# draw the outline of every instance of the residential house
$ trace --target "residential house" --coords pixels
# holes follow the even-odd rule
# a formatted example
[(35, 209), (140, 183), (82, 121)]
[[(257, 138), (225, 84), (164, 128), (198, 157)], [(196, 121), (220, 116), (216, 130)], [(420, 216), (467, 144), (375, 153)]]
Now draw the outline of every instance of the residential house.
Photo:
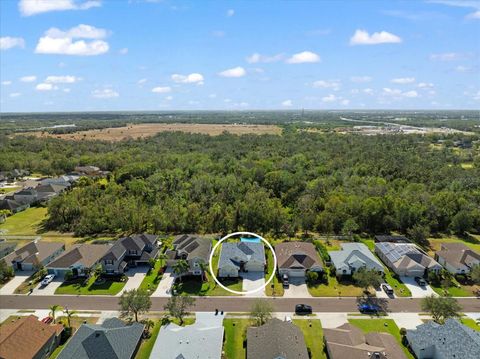
[(307, 271), (322, 272), (323, 268), (321, 260), (315, 247), (312, 243), (309, 243), (296, 241), (294, 242), (285, 242), (275, 245), (275, 253), (277, 258), (278, 270), (280, 275), (286, 275), (289, 277), (299, 277), (304, 278)]
[(13, 213), (17, 213), (22, 211), (30, 207), (31, 206), (27, 203), (20, 203), (16, 201), (11, 197), (7, 198), (0, 199), (0, 209), (3, 210), (8, 210), (12, 212)]
[(454, 358), (463, 359), (476, 359), (480, 358), (480, 332), (474, 330), (462, 324), (456, 319), (451, 318), (446, 320), (445, 324), (441, 325), (432, 321), (419, 325), (415, 330), (407, 330), (406, 336), (411, 349), (412, 349), (417, 359), (450, 359)]
[(224, 328), (222, 324), (223, 316), (210, 313), (197, 313), (195, 324), (182, 327), (172, 323), (161, 328), (149, 358), (162, 359), (187, 359), (191, 358), (214, 359), (222, 359), (222, 351)]
[(111, 249), (111, 245), (105, 244), (88, 244), (84, 243), (75, 245), (46, 266), (49, 274), (54, 274), (58, 277), (63, 278), (67, 272), (71, 271), (74, 277), (83, 276), (87, 276), (90, 270), (94, 270), (96, 266), (107, 252)]
[(435, 253), (435, 258), (439, 264), (443, 265), (451, 274), (468, 274), (473, 266), (480, 265), (480, 255), (462, 243), (441, 243), (441, 250)]
[(375, 235), (374, 239), (376, 243), (377, 242), (383, 242), (402, 243), (411, 243), (411, 241), (407, 238), (405, 236), (399, 235)]
[(39, 240), (41, 241), (33, 241), (18, 249), (3, 258), (3, 259), (8, 265), (12, 265), (15, 270), (28, 270), (26, 271), (36, 270), (41, 267), (45, 266), (60, 255), (65, 249), (64, 243), (58, 242), (47, 242)]
[(358, 358), (375, 359), (406, 359), (407, 357), (395, 338), (391, 334), (376, 332), (364, 333), (358, 328), (350, 323), (346, 323), (339, 327), (330, 329), (324, 328), (323, 332), (325, 345), (329, 359), (354, 359)]
[(52, 353), (59, 344), (61, 334), (63, 331), (63, 325), (59, 324), (55, 325), (50, 325), (39, 321), (37, 317), (33, 315), (18, 318), (14, 321), (3, 324), (0, 330), (0, 358), (5, 359), (44, 359), (49, 358)]
[(137, 322), (130, 324), (129, 325), (117, 318), (111, 318), (104, 321), (102, 325), (87, 324), (83, 324), (66, 344), (58, 356), (57, 359), (122, 359), (130, 359), (134, 358), (140, 344), (145, 325)]
[(423, 252), (418, 249), (416, 245), (412, 244), (400, 243), (383, 242), (381, 243), (375, 243), (375, 252), (383, 262), (399, 276), (416, 277), (416, 276), (423, 277), (429, 272), (438, 272), (443, 268), (440, 264)]
[(105, 254), (101, 260), (103, 270), (106, 274), (119, 275), (124, 273), (130, 267), (149, 264), (150, 259), (156, 259), (159, 253), (158, 240), (158, 236), (150, 234), (136, 234), (130, 236), (121, 238), (116, 241)]
[(264, 272), (266, 263), (265, 254), (263, 243), (243, 242), (235, 242), (237, 243), (230, 242), (224, 243), (222, 245), (218, 267), (218, 277), (238, 277), (240, 272)]
[(176, 237), (173, 242), (173, 250), (166, 250), (167, 260), (167, 266), (171, 267), (179, 260), (186, 260), (189, 264), (189, 272), (186, 274), (197, 275), (203, 275), (200, 263), (206, 264), (208, 263), (212, 247), (211, 240), (194, 235), (185, 234)]
[(0, 259), (13, 252), (16, 246), (16, 243), (12, 242), (4, 241), (0, 241)]
[(369, 270), (374, 270), (383, 273), (385, 268), (364, 243), (342, 243), (341, 246), (342, 249), (338, 251), (330, 251), (329, 253), (332, 265), (335, 267), (337, 276), (348, 275), (352, 275), (353, 273), (361, 268), (365, 268)]
[(247, 330), (247, 359), (274, 359), (283, 358), (308, 359), (309, 357), (303, 333), (297, 326), (290, 322), (286, 322), (275, 318), (270, 320), (262, 326), (258, 327), (249, 327)]
[(8, 199), (12, 199), (21, 204), (26, 204), (31, 205), (37, 202), (37, 193), (36, 189), (30, 188), (26, 188), (24, 189), (23, 189), (8, 195), (4, 198)]

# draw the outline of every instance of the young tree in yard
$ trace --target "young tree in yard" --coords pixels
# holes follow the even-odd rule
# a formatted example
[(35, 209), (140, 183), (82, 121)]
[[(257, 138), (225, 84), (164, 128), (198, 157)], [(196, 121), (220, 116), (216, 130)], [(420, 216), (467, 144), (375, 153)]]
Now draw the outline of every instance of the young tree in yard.
[(128, 316), (133, 314), (137, 323), (138, 321), (138, 315), (149, 311), (151, 306), (151, 300), (148, 294), (145, 290), (139, 289), (131, 289), (133, 290), (123, 292), (121, 296), (119, 302), (121, 312), (121, 316)]
[(470, 276), (472, 281), (476, 284), (480, 284), (480, 265), (476, 265), (471, 268)]
[(159, 261), (160, 259), (160, 265), (162, 268), (165, 264), (165, 260), (169, 257), (164, 253), (161, 253), (158, 256)]
[(459, 312), (461, 308), (456, 299), (452, 297), (437, 297), (433, 294), (424, 298), (421, 303), (421, 307), (423, 311), (427, 311), (431, 314), (434, 321), (440, 324), (444, 323), (446, 319), (459, 316)]
[(209, 269), (209, 265), (208, 264), (203, 262), (199, 262), (199, 266), (202, 271), (202, 281), (206, 281), (206, 273)]
[(180, 277), (180, 281), (182, 281), (182, 277), (189, 269), (189, 265), (187, 261), (182, 259), (180, 260), (178, 260), (173, 266), (173, 272)]
[(11, 266), (7, 265), (7, 264), (4, 260), (0, 260), (0, 283), (4, 283), (5, 282), (10, 278), (14, 276), (14, 270)]
[(259, 299), (255, 301), (253, 305), (250, 313), (250, 317), (256, 322), (257, 326), (260, 326), (266, 323), (266, 321), (272, 318), (273, 307), (268, 301)]
[(377, 271), (364, 268), (361, 268), (355, 272), (352, 277), (357, 284), (358, 285), (363, 288), (365, 293), (368, 293), (368, 288), (371, 287), (378, 288), (383, 281), (382, 275)]
[(317, 272), (312, 271), (308, 271), (306, 274), (306, 281), (311, 284), (313, 284), (318, 281), (319, 275)]
[(189, 296), (173, 296), (169, 298), (167, 303), (163, 308), (168, 311), (171, 316), (178, 319), (180, 321), (180, 325), (183, 325), (183, 320), (185, 316), (189, 314), (187, 309), (195, 304), (195, 299)]
[(57, 312), (62, 310), (63, 308), (59, 305), (53, 305), (48, 309), (50, 309), (50, 313), (54, 323), (56, 323), (56, 314)]
[(66, 307), (64, 311), (67, 318), (67, 322), (68, 328), (71, 328), (71, 318), (77, 315), (77, 311), (71, 311), (67, 309)]

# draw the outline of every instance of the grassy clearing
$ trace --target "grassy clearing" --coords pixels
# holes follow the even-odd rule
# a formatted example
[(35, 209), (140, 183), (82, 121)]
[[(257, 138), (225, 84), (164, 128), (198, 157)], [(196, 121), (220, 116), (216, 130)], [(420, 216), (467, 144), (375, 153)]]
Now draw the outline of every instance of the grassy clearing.
[(301, 329), (303, 333), (307, 347), (311, 353), (311, 357), (317, 359), (326, 359), (327, 357), (324, 348), (323, 335), (323, 331), (320, 320), (316, 320), (294, 319), (293, 323)]
[(402, 345), (400, 331), (394, 320), (390, 319), (349, 319), (349, 322), (354, 325), (361, 329), (364, 333), (375, 332), (383, 332), (388, 333), (394, 336), (400, 346), (404, 351), (407, 357), (413, 359), (413, 355), (409, 352), (407, 348)]
[(139, 289), (141, 289), (145, 290), (150, 293), (153, 293), (156, 289), (163, 275), (163, 272), (161, 272), (164, 262), (163, 260), (157, 260), (155, 263), (155, 267), (150, 270), (142, 281), (142, 282), (139, 287)]
[(4, 230), (6, 235), (19, 235), (32, 236), (37, 235), (38, 231), (40, 228), (41, 223), (46, 216), (47, 212), (47, 208), (39, 207), (32, 207), (20, 212), (8, 217), (4, 223), (0, 225), (0, 230)]
[(121, 291), (125, 285), (127, 281), (118, 281), (111, 279), (106, 279), (103, 283), (95, 284), (96, 277), (92, 276), (85, 284), (83, 279), (82, 279), (62, 284), (55, 292), (55, 294), (85, 295), (115, 295)]
[[(283, 286), (278, 277), (278, 274), (276, 274), (273, 279), (272, 282), (265, 287), (265, 292), (267, 296), (284, 296), (284, 290)], [(270, 277), (272, 272), (275, 270), (274, 266), (273, 255), (270, 250), (266, 249), (267, 257), (267, 270), (265, 274), (265, 282), (267, 282)], [(274, 287), (272, 289), (272, 283)]]
[(225, 353), (225, 357), (228, 359), (244, 359), (246, 356), (246, 349), (244, 346), (244, 342), (246, 338), (246, 331), (250, 324), (250, 319), (224, 319), (223, 323), (225, 330), (225, 337), (223, 349)]
[(308, 289), (311, 295), (315, 297), (335, 297), (339, 296), (350, 297), (355, 297), (363, 295), (363, 289), (346, 280), (342, 280), (339, 282), (336, 276), (330, 276), (330, 268), (326, 267), (326, 277), (328, 280), (328, 284), (321, 283), (323, 284), (308, 285)]

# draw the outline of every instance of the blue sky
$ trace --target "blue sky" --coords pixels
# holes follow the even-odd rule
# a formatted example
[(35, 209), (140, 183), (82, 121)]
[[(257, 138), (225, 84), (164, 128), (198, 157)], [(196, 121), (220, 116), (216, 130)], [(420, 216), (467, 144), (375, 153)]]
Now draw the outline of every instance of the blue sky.
[(205, 1), (114, 0), (1, 0), (0, 5), (0, 46), (0, 111), (181, 110), (232, 109), (478, 109), (480, 104), (480, 2), (455, 0), (405, 1)]

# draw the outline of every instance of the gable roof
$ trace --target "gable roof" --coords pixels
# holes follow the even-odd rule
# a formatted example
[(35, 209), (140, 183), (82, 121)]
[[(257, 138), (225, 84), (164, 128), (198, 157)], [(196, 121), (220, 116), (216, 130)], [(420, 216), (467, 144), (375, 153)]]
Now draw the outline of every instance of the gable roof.
[(263, 243), (242, 242), (230, 243), (232, 242), (222, 243), (222, 245), (218, 267), (219, 268), (232, 265), (240, 269), (240, 262), (248, 262), (254, 260), (260, 262), (265, 263), (265, 253)]
[(19, 208), (25, 206), (25, 203), (19, 203), (17, 200), (5, 198), (0, 200), (0, 209), (4, 209), (12, 211), (14, 211)]
[(47, 268), (68, 268), (76, 264), (82, 265), (84, 267), (89, 268), (99, 261), (111, 247), (110, 245), (106, 244), (88, 244), (84, 243), (75, 245), (69, 250), (47, 265)]
[(186, 234), (177, 236), (173, 242), (174, 249), (177, 251), (177, 254), (187, 254), (187, 260), (194, 258), (200, 258), (207, 262), (208, 262), (210, 254), (211, 248), (211, 242), (209, 239), (193, 235)]
[(441, 250), (436, 252), (437, 256), (443, 258), (448, 263), (455, 267), (468, 266), (468, 264), (473, 262), (480, 261), (480, 254), (474, 251), (462, 243), (443, 243), (441, 246)]
[(31, 316), (22, 317), (12, 322), (2, 325), (0, 332), (0, 357), (5, 359), (28, 358), (33, 358), (52, 337), (59, 334), (63, 331), (63, 326), (59, 324), (55, 325), (46, 324), (38, 320), (37, 316), (29, 315)]
[(54, 253), (63, 248), (64, 248), (64, 244), (60, 242), (46, 242), (39, 240), (41, 241), (33, 241), (18, 249), (8, 255), (4, 257), (5, 262), (9, 264), (14, 261), (25, 263), (39, 264), (49, 257)]
[(376, 243), (375, 248), (382, 252), (396, 269), (404, 269), (416, 267), (420, 268), (420, 266), (424, 268), (441, 268), (441, 265), (432, 258), (423, 253), (413, 244), (382, 242), (384, 243)]
[(383, 266), (377, 258), (373, 254), (365, 244), (361, 243), (341, 243), (342, 250), (338, 251), (332, 251), (328, 252), (330, 256), (331, 260), (333, 264), (337, 269), (341, 268), (345, 266), (350, 267), (356, 264), (355, 267), (357, 267), (359, 262), (364, 265), (369, 269), (375, 269), (379, 271), (383, 271), (384, 270)]
[(315, 247), (312, 243), (302, 242), (297, 241), (295, 242), (285, 242), (275, 245), (275, 253), (277, 257), (278, 267), (281, 268), (293, 268), (291, 267), (309, 269), (315, 266), (322, 267), (321, 261)]
[(289, 322), (285, 322), (275, 318), (270, 320), (262, 326), (258, 327), (251, 327), (247, 329), (247, 359), (268, 358), (308, 359), (309, 358), (303, 334), (301, 330), (295, 325)]
[(128, 325), (116, 318), (107, 319), (102, 325), (83, 324), (77, 331), (57, 357), (59, 359), (68, 359), (72, 358), (79, 359), (90, 359), (94, 358), (111, 359), (128, 359), (132, 358), (143, 333), (144, 325), (140, 323), (135, 323)]
[[(155, 244), (158, 238), (158, 235), (146, 234), (136, 234), (129, 236), (118, 239), (110, 248), (110, 250), (106, 253), (102, 259), (107, 260), (118, 260), (124, 256), (129, 250), (134, 250), (138, 251), (138, 253), (144, 255), (141, 252), (145, 251), (146, 247), (149, 246), (156, 248)], [(156, 254), (156, 251), (152, 251), (153, 254)]]

